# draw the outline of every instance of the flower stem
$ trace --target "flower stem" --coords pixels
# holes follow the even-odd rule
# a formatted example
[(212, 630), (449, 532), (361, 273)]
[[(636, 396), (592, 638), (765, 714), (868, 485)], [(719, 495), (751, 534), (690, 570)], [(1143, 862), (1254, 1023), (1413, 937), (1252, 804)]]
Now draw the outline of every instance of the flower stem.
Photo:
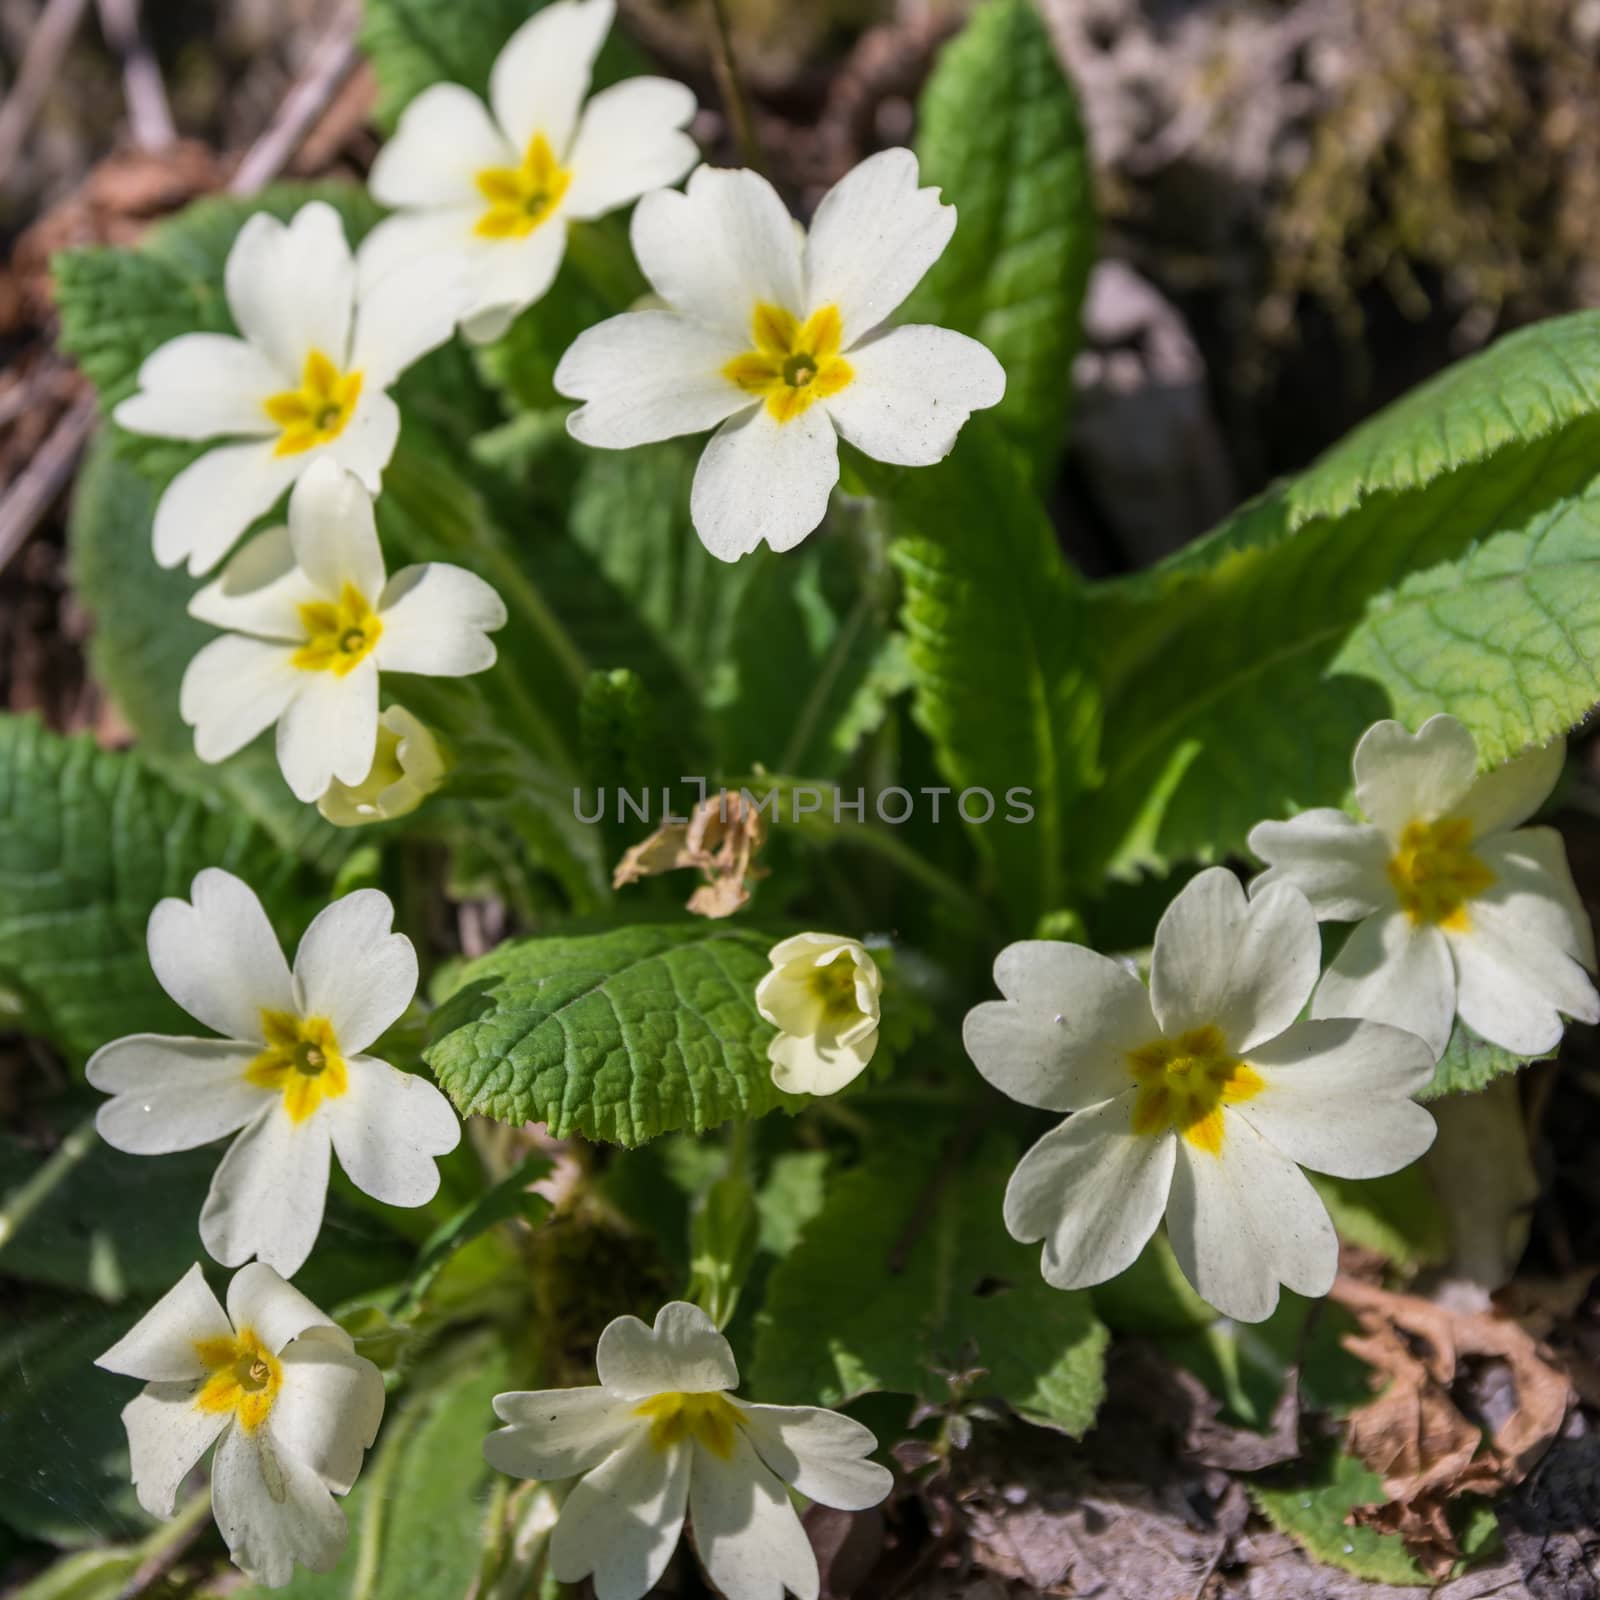
[(713, 64), (719, 87), (745, 164), (764, 175), (768, 169), (765, 155), (757, 135), (738, 69), (726, 0), (708, 0), (715, 32)]
[(98, 1143), (93, 1114), (72, 1129), (42, 1165), (11, 1194), (0, 1213), (0, 1248), (14, 1238), (31, 1215), (48, 1197), (59, 1184), (71, 1174)]

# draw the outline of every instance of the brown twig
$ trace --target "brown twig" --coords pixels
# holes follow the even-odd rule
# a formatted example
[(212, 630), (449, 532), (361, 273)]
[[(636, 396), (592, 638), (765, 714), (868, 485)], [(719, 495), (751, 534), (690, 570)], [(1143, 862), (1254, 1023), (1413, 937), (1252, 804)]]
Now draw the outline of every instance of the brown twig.
[(67, 410), (0, 500), (0, 571), (13, 558), (64, 488), (93, 429), (98, 409), (94, 394), (84, 394)]
[(344, 5), (312, 54), (303, 73), (285, 96), (267, 129), (245, 155), (229, 184), (230, 193), (251, 195), (282, 172), (305, 141), (358, 62), (356, 38), (360, 15), (359, 4)]
[(11, 173), (25, 138), (56, 77), (67, 50), (87, 8), (88, 0), (48, 0), (43, 13), (30, 35), (27, 48), (10, 93), (0, 107), (0, 174)]
[(725, 0), (707, 0), (712, 18), (714, 39), (713, 66), (719, 88), (744, 162), (756, 171), (766, 173), (767, 166), (740, 77)]
[(140, 0), (97, 0), (100, 26), (107, 43), (122, 61), (125, 102), (134, 143), (142, 150), (159, 151), (171, 145), (178, 136), (157, 59), (141, 33), (139, 15)]

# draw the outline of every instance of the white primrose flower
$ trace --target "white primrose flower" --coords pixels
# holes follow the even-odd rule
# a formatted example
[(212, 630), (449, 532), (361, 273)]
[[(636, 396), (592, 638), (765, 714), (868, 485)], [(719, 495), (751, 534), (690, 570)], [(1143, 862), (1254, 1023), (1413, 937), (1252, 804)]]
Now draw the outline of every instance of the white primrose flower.
[(387, 391), (404, 370), (450, 337), (467, 300), (461, 260), (437, 255), (393, 267), (352, 257), (338, 213), (322, 201), (303, 206), (287, 225), (262, 212), (248, 218), (230, 249), (225, 268), (226, 301), (242, 337), (200, 332), (181, 335), (155, 350), (138, 370), (139, 391), (115, 407), (114, 419), (129, 432), (190, 441), (229, 437), (240, 440), (209, 451), (174, 477), (155, 509), (153, 551), (162, 567), (187, 562), (195, 575), (213, 568), (248, 525), (270, 508), (313, 462), (328, 455), (352, 471), (376, 494), (399, 433), (399, 411)]
[(448, 768), (431, 729), (398, 703), (385, 709), (378, 719), (376, 748), (368, 775), (354, 786), (335, 780), (317, 801), (322, 816), (335, 826), (350, 827), (397, 818), (413, 811), (443, 783)]
[(270, 1267), (256, 1262), (237, 1272), (228, 1287), (226, 1313), (195, 1264), (96, 1365), (147, 1384), (123, 1409), (137, 1499), (147, 1512), (165, 1520), (173, 1515), (176, 1490), (214, 1442), (211, 1509), (235, 1564), (254, 1580), (273, 1588), (289, 1583), (294, 1562), (321, 1573), (336, 1566), (348, 1540), (345, 1515), (333, 1497), (348, 1493), (378, 1430), (384, 1407), (383, 1377), (371, 1362), (355, 1354), (351, 1337)]
[(521, 26), (503, 48), (490, 74), (490, 109), (460, 84), (437, 84), (412, 100), (372, 168), (368, 186), (376, 199), (400, 212), (377, 227), (364, 246), (376, 268), (446, 249), (465, 253), (471, 289), (463, 332), (476, 342), (497, 338), (521, 310), (544, 296), (557, 274), (566, 248), (568, 223), (600, 217), (655, 189), (677, 183), (699, 159), (698, 148), (684, 130), (696, 112), (696, 97), (685, 85), (661, 77), (636, 77), (603, 90), (584, 103), (594, 62), (614, 18), (615, 0), (556, 0)]
[(228, 632), (200, 649), (186, 669), (180, 689), (180, 714), (195, 730), (196, 753), (206, 762), (224, 761), (275, 722), (277, 759), (290, 789), (303, 801), (316, 801), (334, 781), (359, 787), (372, 772), (380, 738), (379, 679), (385, 671), (462, 677), (492, 666), (497, 650), (487, 635), (508, 620), (504, 605), (491, 585), (461, 567), (437, 562), (410, 566), (387, 579), (370, 497), (358, 479), (331, 461), (322, 461), (304, 475), (291, 494), (288, 525), (266, 531), (242, 547), (217, 579), (200, 590), (189, 603), (189, 613)]
[(1198, 874), (1168, 906), (1155, 935), (1149, 990), (1120, 963), (1079, 945), (1032, 940), (1009, 945), (995, 962), (995, 979), (1006, 1000), (978, 1005), (965, 1019), (965, 1047), (985, 1079), (1021, 1103), (1072, 1114), (1021, 1158), (1003, 1201), (1007, 1230), (1022, 1243), (1043, 1240), (1042, 1276), (1066, 1290), (1105, 1282), (1131, 1265), (1166, 1214), (1168, 1237), (1182, 1270), (1202, 1297), (1229, 1316), (1253, 1323), (1271, 1315), (1281, 1284), (1307, 1296), (1326, 1294), (1336, 1274), (1338, 1242), (1325, 1208), (1300, 1167), (1348, 1178), (1378, 1177), (1407, 1165), (1431, 1144), (1435, 1130), (1430, 1113), (1407, 1098), (1428, 1084), (1435, 1062), (1425, 1042), (1396, 1028), (1361, 1020), (1295, 1021), (1316, 982), (1321, 953), (1314, 914), (1299, 891), (1278, 885), (1249, 900), (1231, 872), (1217, 867)]
[(1519, 826), (1538, 809), (1559, 779), (1566, 747), (1559, 739), (1479, 777), (1477, 743), (1456, 718), (1436, 714), (1412, 736), (1398, 721), (1378, 721), (1359, 740), (1352, 763), (1362, 823), (1335, 809), (1312, 809), (1286, 822), (1262, 822), (1249, 835), (1250, 848), (1269, 866), (1252, 884), (1253, 893), (1287, 882), (1307, 894), (1319, 919), (1357, 922), (1317, 988), (1311, 1015), (1368, 1017), (1407, 1029), (1426, 1040), (1438, 1056), (1446, 1049), (1456, 1014), (1482, 1038), (1522, 1056), (1552, 1051), (1563, 1034), (1563, 1015), (1592, 1024), (1600, 1019), (1594, 934), (1569, 870), (1562, 838), (1553, 828)]
[(878, 1043), (882, 976), (872, 956), (858, 940), (810, 931), (782, 941), (768, 953), (773, 968), (758, 984), (755, 997), (759, 1013), (781, 1031), (768, 1047), (774, 1085), (788, 1093), (831, 1094), (846, 1086), (869, 1064)]
[(148, 949), (155, 976), (176, 1003), (221, 1038), (132, 1035), (101, 1047), (87, 1065), (88, 1082), (113, 1098), (100, 1107), (95, 1124), (106, 1143), (129, 1154), (156, 1155), (191, 1149), (238, 1132), (215, 1174), (199, 1220), (202, 1241), (215, 1260), (234, 1267), (254, 1256), (289, 1277), (304, 1263), (320, 1231), (333, 1151), (357, 1188), (386, 1204), (409, 1208), (427, 1203), (439, 1186), (435, 1159), (456, 1147), (461, 1129), (449, 1102), (432, 1083), (361, 1053), (403, 1014), (417, 987), (418, 965), (411, 941), (391, 930), (393, 906), (379, 890), (359, 889), (318, 913), (298, 946), (292, 974), (259, 898), (234, 875), (212, 867), (194, 878), (191, 902), (164, 898), (149, 916)]
[(701, 540), (715, 556), (731, 562), (766, 541), (774, 550), (789, 550), (820, 524), (838, 474), (837, 436), (879, 461), (910, 466), (932, 465), (948, 454), (971, 412), (998, 404), (1006, 382), (1000, 363), (977, 340), (934, 326), (885, 327), (888, 319), (942, 253), (956, 226), (955, 208), (940, 203), (937, 188), (919, 188), (917, 160), (910, 150), (892, 148), (859, 164), (823, 198), (807, 236), (796, 226), (773, 187), (754, 171), (698, 168), (683, 193), (661, 190), (642, 199), (632, 217), (633, 252), (665, 307), (618, 315), (582, 333), (563, 356), (554, 379), (559, 392), (584, 402), (567, 420), (573, 437), (600, 448), (625, 448), (717, 427), (694, 474), (690, 511)]
[(512, 1476), (545, 1480), (577, 1478), (565, 1499), (550, 1544), (550, 1569), (559, 1583), (575, 1583), (592, 1574), (597, 1600), (638, 1600), (658, 1582), (677, 1543), (687, 1510), (698, 1555), (716, 1590), (728, 1600), (781, 1600), (786, 1589), (803, 1600), (817, 1600), (820, 1579), (816, 1559), (787, 1490), (832, 1507), (856, 1511), (882, 1502), (893, 1483), (889, 1470), (864, 1458), (878, 1445), (870, 1430), (846, 1416), (822, 1408), (751, 1404), (729, 1394), (740, 1381), (732, 1349), (702, 1310), (675, 1301), (659, 1310), (652, 1329), (630, 1315), (608, 1324), (596, 1348), (599, 1386), (499, 1394), (493, 1407), (506, 1426), (484, 1439), (484, 1456), (493, 1467)]

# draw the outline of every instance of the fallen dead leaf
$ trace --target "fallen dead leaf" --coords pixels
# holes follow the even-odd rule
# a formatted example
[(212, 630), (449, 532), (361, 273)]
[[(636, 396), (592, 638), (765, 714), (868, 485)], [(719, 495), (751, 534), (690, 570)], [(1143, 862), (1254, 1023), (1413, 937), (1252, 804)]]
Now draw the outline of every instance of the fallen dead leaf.
[[(1355, 1510), (1356, 1522), (1402, 1535), (1413, 1558), (1433, 1576), (1442, 1577), (1462, 1554), (1448, 1520), (1448, 1503), (1466, 1494), (1490, 1495), (1522, 1482), (1559, 1433), (1574, 1397), (1572, 1385), (1546, 1349), (1520, 1324), (1491, 1310), (1462, 1312), (1341, 1276), (1331, 1295), (1355, 1315), (1360, 1328), (1343, 1343), (1373, 1369), (1376, 1398), (1351, 1414), (1347, 1424), (1347, 1447), (1382, 1478), (1388, 1502)], [(1502, 1362), (1517, 1399), (1489, 1433), (1463, 1409), (1460, 1390), (1472, 1361)]]
[(698, 868), (706, 880), (690, 897), (686, 905), (690, 913), (717, 920), (732, 915), (750, 901), (748, 884), (766, 875), (753, 861), (766, 840), (766, 822), (760, 811), (748, 803), (741, 793), (725, 791), (700, 801), (687, 822), (668, 823), (626, 852), (614, 872), (613, 888), (675, 870)]

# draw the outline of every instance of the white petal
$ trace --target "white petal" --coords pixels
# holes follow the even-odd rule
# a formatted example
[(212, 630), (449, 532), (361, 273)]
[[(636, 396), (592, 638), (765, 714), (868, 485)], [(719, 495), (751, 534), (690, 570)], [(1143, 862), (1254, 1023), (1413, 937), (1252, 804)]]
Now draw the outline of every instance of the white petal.
[(197, 576), (211, 569), (229, 551), (244, 529), (269, 510), (300, 473), (304, 456), (278, 456), (271, 440), (225, 446), (207, 452), (176, 475), (159, 500), (153, 522), (153, 548), (158, 564), (173, 568), (187, 559), (189, 572)]
[(329, 1104), (329, 1126), (339, 1163), (359, 1189), (386, 1204), (408, 1208), (425, 1204), (437, 1192), (440, 1180), (435, 1159), (455, 1148), (460, 1139), (460, 1124), (447, 1098), (429, 1081), (368, 1056), (349, 1059), (350, 1091)]
[(1173, 1038), (1188, 1029), (1213, 1024), (1221, 1029), (1229, 1047), (1241, 1052), (1282, 1032), (1295, 1019), (1310, 995), (1321, 965), (1320, 940), (1313, 911), (1304, 896), (1289, 886), (1270, 887), (1251, 900), (1231, 871), (1219, 867), (1200, 872), (1172, 901), (1158, 924), (1151, 966), (1151, 1001), (1164, 1033)]
[(332, 1319), (285, 1279), (280, 1272), (264, 1262), (253, 1262), (241, 1268), (234, 1276), (227, 1291), (228, 1313), (236, 1329), (250, 1327), (268, 1350), (280, 1355), (291, 1342), (309, 1334), (345, 1350), (354, 1348), (351, 1340)]
[(214, 1516), (234, 1563), (249, 1577), (269, 1587), (281, 1587), (289, 1581), (295, 1561), (318, 1573), (333, 1570), (343, 1552), (348, 1532), (344, 1514), (314, 1471), (287, 1452), (277, 1448), (269, 1425), (249, 1432), (237, 1427), (228, 1430), (217, 1449), (211, 1474)]
[(296, 952), (294, 974), (301, 1015), (326, 1017), (332, 1024), (342, 1053), (351, 1057), (368, 1047), (403, 1013), (416, 991), (419, 967), (414, 947), (406, 936), (392, 931), (394, 908), (387, 896), (375, 889), (361, 889), (326, 906), (310, 924)]
[(148, 1381), (191, 1381), (206, 1376), (208, 1369), (195, 1346), (199, 1341), (233, 1337), (233, 1327), (206, 1283), (199, 1263), (195, 1263), (114, 1346), (95, 1359), (95, 1365), (112, 1372)]
[(288, 966), (270, 922), (257, 896), (241, 879), (219, 868), (205, 868), (193, 879), (189, 903), (177, 898), (163, 898), (151, 912), (146, 933), (151, 967), (163, 988), (187, 1013), (230, 1040), (263, 1041), (262, 1010), (291, 1010), (294, 1002)]
[(437, 254), (393, 267), (363, 287), (356, 309), (350, 366), (363, 374), (363, 382), (384, 391), (423, 355), (448, 341), (469, 302), (466, 260), (461, 254)]
[(1442, 714), (1429, 718), (1413, 737), (1400, 723), (1388, 719), (1368, 728), (1355, 749), (1353, 764), (1357, 797), (1364, 812), (1390, 839), (1396, 839), (1408, 823), (1453, 814), (1473, 784), (1477, 763), (1477, 747), (1471, 735), (1457, 719)]
[(876, 460), (908, 466), (929, 466), (948, 455), (973, 411), (997, 405), (1005, 391), (1005, 372), (996, 358), (980, 342), (956, 332), (930, 326), (909, 326), (890, 331), (850, 350), (847, 359), (854, 373), (851, 383), (824, 403), (845, 440)]
[(820, 524), (839, 473), (836, 435), (823, 406), (815, 405), (784, 424), (773, 420), (763, 405), (726, 421), (707, 444), (697, 467), (691, 491), (691, 517), (703, 545), (721, 560), (732, 561), (754, 550), (764, 539), (775, 552), (793, 548)]
[[(474, 179), (483, 169), (515, 165), (521, 156), (495, 126), (482, 102), (467, 89), (456, 83), (437, 83), (423, 90), (403, 110), (395, 130), (375, 158), (368, 177), (368, 190), (381, 204), (391, 207), (470, 207), (481, 213), (485, 206)], [(363, 257), (370, 238), (362, 244)]]
[(361, 1470), (365, 1451), (373, 1444), (384, 1412), (385, 1394), (383, 1376), (373, 1363), (326, 1339), (299, 1339), (281, 1350), (282, 1385), (268, 1420), (275, 1445), (312, 1469), (335, 1493), (347, 1493)]
[(582, 332), (562, 357), (553, 380), (558, 393), (586, 402), (568, 417), (569, 432), (583, 443), (603, 448), (624, 448), (706, 430), (751, 405), (751, 397), (723, 376), (721, 368), (740, 351), (726, 333), (665, 310), (649, 310), (616, 316)]
[(1591, 971), (1596, 967), (1594, 930), (1573, 880), (1562, 835), (1551, 827), (1535, 827), (1493, 837), (1476, 846), (1476, 853), (1495, 876), (1495, 881), (1473, 905), (1473, 910), (1485, 904), (1504, 908), (1539, 941), (1556, 947)]
[(98, 1108), (96, 1129), (108, 1145), (130, 1154), (155, 1155), (196, 1148), (238, 1130), (264, 1107), (271, 1092), (249, 1082), (243, 1075), (259, 1051), (255, 1046), (215, 1040), (180, 1038), (146, 1034), (116, 1040), (94, 1053), (85, 1072), (90, 1085), (115, 1097)]
[(760, 1405), (733, 1400), (746, 1421), (748, 1435), (759, 1457), (779, 1478), (812, 1501), (845, 1510), (860, 1510), (881, 1503), (892, 1489), (893, 1477), (887, 1468), (866, 1458), (879, 1447), (873, 1431), (848, 1416), (818, 1407)]
[(1109, 1102), (1077, 1112), (1041, 1139), (1023, 1157), (1009, 1180), (1004, 1200), (1004, 1223), (1012, 1236), (1025, 1244), (1044, 1239), (1041, 1273), (1051, 1285), (1068, 1290), (1107, 1281), (1131, 1265), (1158, 1226), (1167, 1201), (1174, 1163), (1175, 1136), (1134, 1134), (1131, 1123), (1138, 1092), (1130, 1089)]
[(836, 1093), (858, 1077), (870, 1062), (878, 1044), (877, 1028), (873, 1025), (863, 1037), (846, 1040), (827, 1034), (780, 1035), (769, 1044), (768, 1054), (774, 1084), (785, 1093), (823, 1095)]
[(561, 1480), (589, 1471), (617, 1449), (630, 1434), (648, 1431), (648, 1424), (637, 1415), (633, 1401), (621, 1400), (600, 1385), (575, 1388), (501, 1393), (494, 1398), (494, 1411), (508, 1425), (487, 1435), (482, 1446), (485, 1459), (498, 1471), (520, 1478)]
[(238, 1136), (216, 1171), (200, 1217), (200, 1236), (211, 1256), (224, 1265), (237, 1266), (254, 1256), (286, 1277), (294, 1275), (309, 1255), (321, 1226), (329, 1174), (329, 1137), (325, 1120), (315, 1115), (296, 1125), (281, 1105), (272, 1106)]
[(303, 686), (304, 676), (292, 666), (288, 645), (229, 633), (207, 644), (191, 661), (180, 684), (180, 716), (195, 730), (195, 751), (203, 762), (223, 762), (280, 719)]
[(297, 564), (287, 526), (268, 529), (243, 544), (226, 564), (218, 577), (197, 591), (188, 604), (189, 615), (224, 630), (297, 645), (306, 637), (299, 607), (324, 597)]
[(496, 646), (486, 635), (507, 623), (507, 609), (496, 591), (483, 579), (461, 567), (435, 562), (405, 568), (391, 579), (378, 600), (378, 608), (383, 629), (373, 656), (381, 670), (436, 676), (463, 676), (486, 670), (496, 659)]
[(558, 0), (537, 12), (511, 36), (493, 65), (490, 83), (490, 100), (496, 121), (520, 155), (536, 134), (543, 134), (558, 158), (568, 150), (578, 113), (589, 86), (593, 64), (611, 26), (615, 9), (613, 0)]
[(1546, 800), (1560, 778), (1566, 755), (1566, 739), (1558, 738), (1478, 777), (1455, 810), (1472, 821), (1474, 838), (1513, 829), (1533, 815)]
[(1448, 945), (1439, 929), (1429, 923), (1415, 924), (1406, 912), (1397, 909), (1369, 917), (1354, 928), (1319, 983), (1310, 1008), (1313, 1018), (1364, 1018), (1398, 1027), (1423, 1038), (1437, 1058), (1448, 1044), (1456, 1008), (1456, 980)]
[(1248, 835), (1249, 849), (1269, 866), (1248, 885), (1252, 897), (1276, 883), (1287, 883), (1307, 896), (1319, 920), (1356, 921), (1396, 902), (1386, 870), (1392, 847), (1378, 827), (1358, 822), (1334, 808), (1315, 808), (1285, 821), (1267, 821), (1257, 824)]
[(805, 312), (800, 245), (794, 223), (772, 184), (754, 172), (699, 166), (691, 175), (685, 193), (661, 189), (645, 196), (634, 210), (630, 232), (636, 259), (657, 293), (674, 309), (726, 334), (738, 352), (752, 347), (752, 317), (757, 303), (771, 304), (799, 316)]
[(1320, 1297), (1331, 1288), (1337, 1270), (1338, 1240), (1323, 1204), (1299, 1168), (1275, 1150), (1231, 1108), (1223, 1108), (1224, 1135), (1220, 1153), (1212, 1154), (1180, 1139), (1168, 1210), (1168, 1237), (1181, 1268), (1200, 1296), (1226, 1315), (1247, 1322), (1263, 1321), (1277, 1305), (1280, 1282), (1304, 1296)]
[(1058, 1111), (1076, 1110), (1109, 1099), (1132, 1086), (1126, 1053), (1151, 1042), (1159, 1033), (1143, 983), (1119, 964), (1082, 946), (1049, 941), (1021, 941), (1005, 948), (995, 962), (995, 981), (1008, 1000), (981, 1004), (968, 1013), (962, 1032), (966, 1050), (981, 1074), (1003, 1093), (1025, 1104)]
[(373, 656), (369, 656), (342, 678), (331, 671), (301, 671), (298, 691), (279, 720), (276, 741), (278, 763), (291, 790), (301, 801), (315, 802), (335, 779), (350, 785), (360, 782), (370, 769), (376, 748), (379, 707), (379, 671)]
[(361, 282), (374, 285), (392, 272), (429, 257), (454, 254), (465, 257), (471, 271), (485, 258), (493, 241), (485, 240), (474, 231), (486, 203), (474, 192), (470, 202), (439, 209), (400, 212), (379, 222), (363, 240), (358, 259)]
[(575, 1483), (564, 1502), (550, 1542), (549, 1568), (559, 1583), (576, 1583), (592, 1573), (597, 1600), (640, 1600), (660, 1580), (681, 1533), (690, 1475), (690, 1449), (683, 1444), (661, 1452), (651, 1444), (649, 1429), (641, 1429), (625, 1444)]
[(1254, 1127), (1282, 1155), (1313, 1170), (1347, 1178), (1372, 1178), (1396, 1171), (1419, 1157), (1432, 1143), (1436, 1132), (1431, 1114), (1407, 1098), (1428, 1086), (1436, 1064), (1430, 1047), (1415, 1035), (1378, 1023), (1345, 1019), (1302, 1022), (1250, 1052), (1249, 1064), (1263, 1080), (1263, 1090), (1230, 1108)]
[(266, 413), (264, 400), (290, 385), (291, 376), (277, 369), (259, 349), (233, 336), (193, 332), (164, 343), (143, 362), (138, 373), (139, 392), (120, 403), (112, 413), (119, 426), (138, 434), (185, 440), (199, 440), (222, 435), (275, 435), (279, 428)]
[(390, 396), (373, 386), (365, 386), (355, 409), (342, 432), (329, 443), (298, 458), (303, 462), (319, 453), (327, 454), (357, 476), (373, 495), (381, 489), (382, 473), (392, 456), (399, 434), (400, 420), (398, 407)]
[(131, 1475), (140, 1506), (152, 1515), (164, 1519), (172, 1517), (177, 1490), (229, 1422), (229, 1413), (202, 1411), (194, 1402), (202, 1381), (195, 1378), (184, 1382), (154, 1382), (123, 1408), (122, 1417), (129, 1444)]
[(833, 303), (841, 310), (846, 351), (898, 307), (944, 251), (957, 225), (956, 208), (941, 203), (937, 186), (918, 188), (918, 162), (910, 149), (898, 148), (880, 152), (857, 165), (828, 192), (815, 212), (805, 252), (807, 306)]
[(225, 268), (225, 293), (234, 318), (244, 336), (262, 349), (277, 367), (297, 380), (311, 351), (318, 350), (343, 369), (345, 363), (355, 282), (354, 265), (339, 214), (329, 205), (318, 200), (302, 207), (287, 225), (264, 213), (255, 213), (244, 224), (230, 249)]
[(654, 190), (674, 185), (699, 161), (699, 149), (685, 131), (698, 108), (694, 94), (685, 84), (661, 77), (636, 77), (597, 93), (584, 109), (567, 163), (574, 177), (562, 205), (567, 214), (582, 219), (597, 217)]
[(371, 603), (381, 592), (386, 576), (375, 523), (372, 498), (360, 480), (330, 458), (322, 458), (309, 467), (295, 487), (289, 503), (289, 531), (295, 561), (323, 595), (336, 600), (348, 583)]
[(475, 343), (487, 343), (503, 334), (513, 316), (545, 295), (556, 278), (566, 251), (567, 227), (564, 215), (552, 213), (544, 224), (525, 237), (477, 242), (467, 258), (464, 332)]
[(668, 1303), (659, 1310), (652, 1329), (633, 1316), (618, 1316), (602, 1332), (595, 1354), (600, 1384), (617, 1396), (638, 1400), (668, 1391), (699, 1392), (737, 1388), (738, 1372), (731, 1348), (702, 1309), (682, 1301)]
[(1588, 974), (1566, 952), (1543, 937), (1551, 919), (1547, 909), (1525, 895), (1498, 903), (1485, 896), (1471, 902), (1469, 927), (1445, 930), (1457, 975), (1457, 1007), (1464, 1022), (1485, 1039), (1519, 1055), (1534, 1056), (1553, 1050), (1562, 1038), (1562, 1014), (1590, 1024), (1600, 1020), (1600, 999)]
[(786, 1589), (802, 1600), (816, 1600), (819, 1590), (819, 1574), (815, 1555), (795, 1510), (777, 1477), (761, 1463), (747, 1439), (736, 1433), (732, 1455), (727, 1461), (696, 1444), (690, 1487), (690, 1512), (696, 1548), (714, 1587), (728, 1600), (783, 1600)]

